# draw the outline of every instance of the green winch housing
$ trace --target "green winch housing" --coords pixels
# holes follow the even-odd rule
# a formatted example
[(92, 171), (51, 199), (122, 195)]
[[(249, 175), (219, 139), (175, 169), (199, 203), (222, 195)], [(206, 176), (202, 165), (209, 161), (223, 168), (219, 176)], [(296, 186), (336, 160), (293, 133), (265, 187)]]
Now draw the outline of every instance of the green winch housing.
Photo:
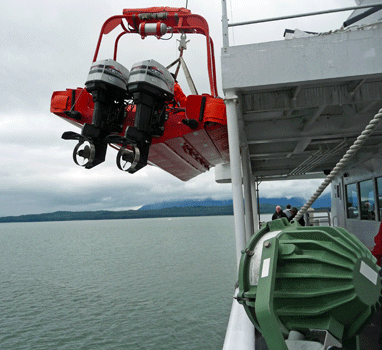
[[(354, 349), (359, 349), (358, 335), (382, 302), (382, 290), (380, 269), (370, 251), (353, 235), (339, 227), (303, 227), (296, 223), (290, 223), (284, 218), (269, 222), (260, 230), (254, 234), (243, 252), (239, 269), (239, 291), (236, 298), (244, 307), (253, 324), (261, 331), (270, 350), (305, 349), (328, 349), (329, 345)], [(317, 331), (325, 332), (325, 345), (317, 348), (317, 342), (311, 341)], [(305, 343), (304, 347), (300, 347), (301, 340)]]

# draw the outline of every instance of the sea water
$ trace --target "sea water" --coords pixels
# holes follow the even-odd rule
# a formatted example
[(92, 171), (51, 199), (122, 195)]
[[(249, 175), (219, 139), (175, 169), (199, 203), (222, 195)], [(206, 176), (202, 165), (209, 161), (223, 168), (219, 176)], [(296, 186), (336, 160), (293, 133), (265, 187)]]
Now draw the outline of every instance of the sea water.
[(76, 349), (198, 349), (222, 349), (234, 291), (234, 285), (237, 280), (235, 249), (234, 221), (232, 216), (115, 220), (0, 224), (0, 349)]

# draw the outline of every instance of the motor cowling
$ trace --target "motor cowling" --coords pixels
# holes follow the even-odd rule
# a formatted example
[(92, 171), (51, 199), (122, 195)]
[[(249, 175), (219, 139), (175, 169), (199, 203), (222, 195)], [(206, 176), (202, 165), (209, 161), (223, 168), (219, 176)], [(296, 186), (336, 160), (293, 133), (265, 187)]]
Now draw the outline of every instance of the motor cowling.
[(117, 133), (122, 131), (122, 127), (124, 114), (124, 101), (127, 95), (127, 89), (126, 85), (129, 77), (129, 71), (122, 65), (111, 59), (107, 59), (94, 62), (91, 66), (85, 85), (87, 90), (92, 96), (94, 107), (91, 124), (84, 124), (81, 135), (72, 132), (64, 133), (63, 139), (75, 139), (79, 141), (78, 145), (74, 149), (73, 157), (76, 164), (84, 166), (86, 168), (91, 168), (101, 163), (105, 160), (106, 152), (108, 143), (106, 137), (111, 133)]
[[(136, 109), (134, 127), (128, 127), (125, 132), (125, 143), (133, 146), (134, 160), (129, 168), (123, 170), (133, 173), (143, 167), (147, 164), (150, 145), (153, 137), (158, 137), (162, 135), (164, 131), (164, 124), (168, 117), (167, 112), (167, 103), (173, 99), (174, 95), (174, 85), (175, 81), (169, 71), (159, 63), (154, 60), (147, 60), (134, 64), (130, 71), (127, 87), (128, 94), (132, 96)], [(118, 167), (123, 168), (119, 164), (121, 163), (119, 157), (125, 158), (126, 162), (130, 162), (131, 156), (126, 156), (127, 152), (123, 148), (117, 158), (117, 163)]]
[(90, 69), (87, 80), (85, 84), (87, 91), (92, 94), (94, 105), (92, 124), (97, 128), (102, 129), (110, 119), (111, 114), (115, 111), (115, 101), (120, 101), (125, 98), (127, 90), (126, 86), (129, 75), (129, 71), (119, 63), (108, 58), (107, 60), (97, 61), (93, 63)]
[(135, 127), (140, 131), (156, 136), (160, 136), (163, 132), (162, 128), (164, 123), (163, 119), (164, 115), (165, 102), (173, 100), (174, 94), (174, 85), (175, 81), (169, 71), (159, 63), (154, 60), (146, 60), (133, 65), (130, 72), (129, 78), (127, 84), (128, 93), (133, 96), (133, 100), (137, 107), (137, 112), (135, 118)]

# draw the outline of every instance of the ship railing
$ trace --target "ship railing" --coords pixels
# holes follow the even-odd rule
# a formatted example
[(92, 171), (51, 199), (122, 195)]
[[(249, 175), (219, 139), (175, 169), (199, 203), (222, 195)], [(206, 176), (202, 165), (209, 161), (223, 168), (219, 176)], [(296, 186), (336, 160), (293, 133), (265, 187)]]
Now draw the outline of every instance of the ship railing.
[(332, 221), (332, 226), (337, 227), (339, 226), (339, 217), (340, 216), (337, 215), (333, 216)]
[[(228, 23), (227, 8), (227, 0), (222, 0), (222, 22), (223, 44), (223, 49), (226, 50), (229, 46), (229, 40), (228, 29), (232, 27), (263, 23), (297, 18), (304, 17), (342, 12), (366, 8), (374, 9), (376, 11), (382, 9), (382, 4), (378, 3), (363, 5), (359, 5), (328, 10), (312, 12), (292, 15), (261, 19), (241, 22), (232, 23)], [(369, 11), (365, 11), (365, 17), (371, 13)]]
[(331, 226), (331, 216), (329, 211), (324, 209), (315, 210), (313, 211), (309, 211), (305, 214), (305, 218), (306, 226)]

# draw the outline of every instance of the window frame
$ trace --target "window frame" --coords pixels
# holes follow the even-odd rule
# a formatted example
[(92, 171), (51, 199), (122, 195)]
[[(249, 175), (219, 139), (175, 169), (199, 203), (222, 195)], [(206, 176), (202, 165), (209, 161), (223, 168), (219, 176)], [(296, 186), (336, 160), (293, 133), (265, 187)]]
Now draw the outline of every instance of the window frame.
[[(359, 220), (360, 218), (359, 207), (360, 209), (360, 198), (359, 194), (360, 194), (359, 186), (359, 182), (354, 182), (345, 185), (346, 197), (346, 203), (345, 201), (346, 209), (346, 219), (352, 219)], [(349, 201), (349, 187), (351, 186), (355, 186), (355, 191), (357, 198), (356, 197), (357, 211), (357, 215), (356, 217), (352, 216), (352, 218), (349, 214), (349, 205), (348, 207)], [(355, 203), (352, 200), (353, 208)]]
[[(367, 179), (360, 181), (358, 181), (358, 186), (359, 194), (358, 192), (359, 202), (359, 219), (365, 221), (376, 221), (376, 193), (375, 182), (373, 178), (369, 178), (371, 179)], [(372, 197), (372, 201), (370, 196), (369, 197), (370, 192), (368, 192), (366, 197), (366, 202), (364, 203), (362, 198), (366, 195), (362, 192), (366, 190), (370, 187), (365, 187), (361, 184), (367, 184), (365, 183), (369, 183), (367, 186), (371, 185)], [(373, 210), (365, 209), (365, 205), (369, 202), (368, 206), (370, 206), (371, 202), (373, 203)]]
[[(374, 178), (374, 183), (376, 191), (375, 190), (377, 216), (377, 220), (380, 221), (382, 220), (382, 176), (380, 176)], [(381, 186), (379, 187), (378, 183), (378, 179), (381, 179)], [(380, 199), (381, 197), (381, 201)]]

